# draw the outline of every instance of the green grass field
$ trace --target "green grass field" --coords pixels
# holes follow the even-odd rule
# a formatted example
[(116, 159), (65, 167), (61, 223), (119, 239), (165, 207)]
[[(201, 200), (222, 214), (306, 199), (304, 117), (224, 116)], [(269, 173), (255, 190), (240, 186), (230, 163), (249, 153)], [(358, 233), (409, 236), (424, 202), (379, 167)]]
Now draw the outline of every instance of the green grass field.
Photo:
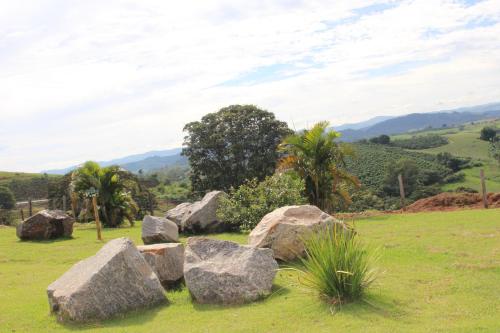
[[(271, 297), (259, 302), (238, 307), (202, 306), (192, 302), (186, 289), (166, 293), (171, 304), (129, 314), (123, 317), (84, 326), (58, 324), (50, 314), (45, 290), (47, 286), (78, 261), (94, 254), (103, 244), (95, 240), (96, 234), (92, 225), (76, 227), (73, 239), (44, 242), (19, 242), (15, 236), (15, 229), (11, 227), (0, 227), (0, 332), (67, 332), (71, 331), (102, 332), (327, 332), (340, 331), (363, 332), (500, 332), (500, 209), (376, 216), (356, 221), (355, 225), (363, 239), (370, 244), (382, 248), (382, 257), (378, 265), (381, 271), (379, 281), (369, 294), (366, 303), (352, 303), (344, 306), (334, 314), (315, 295), (305, 292), (297, 283), (297, 276), (289, 271), (281, 270), (275, 281), (275, 292)], [(129, 237), (140, 245), (140, 223), (133, 228), (108, 229), (103, 232), (106, 240), (123, 236)], [(243, 243), (247, 240), (245, 234), (223, 234), (214, 236)]]

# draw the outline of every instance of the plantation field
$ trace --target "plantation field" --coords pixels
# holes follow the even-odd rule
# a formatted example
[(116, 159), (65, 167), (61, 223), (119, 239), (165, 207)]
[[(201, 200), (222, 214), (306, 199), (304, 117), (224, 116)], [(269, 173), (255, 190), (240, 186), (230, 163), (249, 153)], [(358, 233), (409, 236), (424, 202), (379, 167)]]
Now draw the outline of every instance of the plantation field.
[[(133, 313), (112, 320), (83, 326), (59, 324), (50, 314), (45, 290), (47, 286), (78, 261), (94, 254), (103, 244), (95, 240), (95, 230), (92, 225), (78, 225), (72, 239), (42, 242), (19, 242), (15, 236), (15, 228), (0, 226), (0, 332), (66, 332), (71, 331), (98, 332), (329, 332), (338, 331), (361, 332), (498, 332), (500, 328), (500, 228), (500, 209), (408, 214), (394, 214), (378, 216), (354, 221), (361, 238), (372, 246), (381, 248), (382, 256), (378, 266), (381, 272), (380, 278), (368, 295), (367, 302), (347, 304), (332, 315), (329, 306), (321, 303), (317, 296), (306, 292), (298, 285), (296, 273), (281, 269), (275, 281), (275, 293), (267, 299), (248, 305), (233, 307), (198, 305), (192, 302), (186, 289), (168, 292), (169, 305)], [(125, 236), (140, 244), (140, 222), (133, 227), (104, 230), (105, 240)], [(246, 243), (246, 234), (220, 234), (213, 237)]]

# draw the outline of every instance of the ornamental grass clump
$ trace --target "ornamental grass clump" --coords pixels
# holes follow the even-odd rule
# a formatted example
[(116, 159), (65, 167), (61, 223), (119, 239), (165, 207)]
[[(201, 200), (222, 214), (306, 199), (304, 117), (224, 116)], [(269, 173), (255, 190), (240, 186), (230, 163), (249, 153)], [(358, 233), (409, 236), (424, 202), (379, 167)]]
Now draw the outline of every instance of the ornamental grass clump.
[(297, 268), (300, 272), (300, 282), (307, 288), (319, 293), (320, 297), (334, 306), (357, 300), (362, 298), (366, 290), (376, 280), (376, 271), (371, 267), (378, 258), (377, 251), (370, 251), (360, 240), (358, 235), (353, 231), (345, 231), (330, 225), (324, 232), (314, 233), (303, 240), (306, 250), (306, 256), (301, 259), (301, 265)]

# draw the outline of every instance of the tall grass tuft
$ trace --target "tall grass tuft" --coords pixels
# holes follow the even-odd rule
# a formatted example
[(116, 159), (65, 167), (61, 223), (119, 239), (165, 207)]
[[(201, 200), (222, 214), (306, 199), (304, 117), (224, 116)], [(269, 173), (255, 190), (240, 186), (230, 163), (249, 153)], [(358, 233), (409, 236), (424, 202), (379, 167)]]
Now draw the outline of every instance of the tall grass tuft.
[(323, 232), (314, 233), (303, 240), (306, 248), (306, 256), (300, 260), (302, 265), (296, 268), (300, 271), (300, 282), (306, 287), (315, 291), (331, 305), (339, 305), (362, 298), (367, 288), (375, 281), (377, 273), (371, 266), (378, 260), (378, 251), (371, 251), (362, 243), (354, 232), (347, 232), (335, 226), (330, 226)]

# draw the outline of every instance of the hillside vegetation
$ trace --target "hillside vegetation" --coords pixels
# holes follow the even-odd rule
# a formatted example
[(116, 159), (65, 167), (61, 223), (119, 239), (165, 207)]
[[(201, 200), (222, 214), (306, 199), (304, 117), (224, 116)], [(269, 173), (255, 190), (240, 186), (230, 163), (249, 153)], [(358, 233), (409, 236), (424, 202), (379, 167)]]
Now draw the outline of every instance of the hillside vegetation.
[(465, 180), (443, 186), (443, 190), (452, 190), (461, 187), (466, 187), (474, 189), (478, 191), (481, 190), (479, 174), (481, 168), (485, 171), (487, 190), (493, 192), (500, 192), (500, 168), (497, 162), (493, 160), (489, 153), (489, 143), (479, 139), (481, 129), (486, 126), (500, 126), (500, 120), (491, 120), (473, 123), (450, 129), (432, 130), (422, 131), (418, 133), (397, 135), (390, 138), (394, 140), (403, 139), (408, 139), (413, 135), (422, 136), (426, 136), (430, 134), (443, 136), (448, 140), (448, 144), (433, 148), (418, 150), (419, 152), (433, 154), (448, 152), (456, 156), (467, 157), (471, 158), (475, 161), (483, 162), (483, 166), (466, 169), (462, 171), (465, 175)]
[(48, 187), (50, 182), (61, 176), (33, 173), (9, 172), (0, 171), (0, 186), (8, 186), (14, 194), (17, 201), (21, 201), (30, 199), (45, 199), (48, 195)]

